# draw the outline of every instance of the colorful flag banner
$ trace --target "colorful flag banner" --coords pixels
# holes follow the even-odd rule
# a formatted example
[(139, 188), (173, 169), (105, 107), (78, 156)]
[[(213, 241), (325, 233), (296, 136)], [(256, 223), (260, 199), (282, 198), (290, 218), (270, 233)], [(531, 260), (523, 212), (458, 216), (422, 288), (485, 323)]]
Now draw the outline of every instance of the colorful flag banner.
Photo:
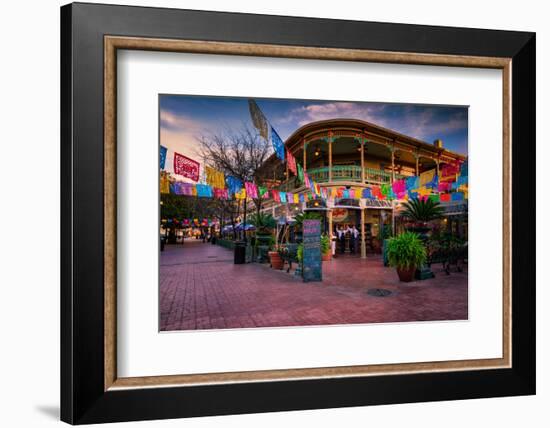
[(364, 188), (362, 191), (362, 198), (365, 198), (372, 199), (371, 189), (369, 188)]
[(280, 202), (281, 201), (280, 199), (280, 195), (278, 191), (276, 190), (272, 190), (272, 194), (273, 198), (276, 202)]
[(419, 187), (424, 186), (431, 182), (434, 178), (436, 174), (436, 169), (431, 169), (433, 170), (426, 171), (420, 174), (419, 177)]
[(227, 200), (228, 198), (228, 190), (226, 189), (222, 189), (214, 188), (214, 196), (216, 199)]
[(292, 154), (287, 149), (287, 162), (289, 170), (295, 175), (297, 175), (297, 171), (296, 160)]
[(210, 199), (213, 195), (212, 188), (210, 185), (204, 184), (196, 184), (195, 186), (198, 198), (199, 197), (210, 197)]
[(258, 197), (258, 193), (257, 188), (255, 184), (251, 182), (245, 182), (245, 186), (246, 192), (248, 197), (255, 199), (259, 198)]
[(406, 180), (406, 186), (407, 190), (411, 190), (416, 188), (419, 187), (419, 178), (418, 176), (414, 176), (412, 177), (408, 177)]
[(440, 192), (446, 192), (452, 189), (452, 183), (448, 181), (443, 181), (445, 182), (439, 182), (437, 190)]
[(241, 188), (239, 191), (235, 192), (235, 198), (239, 200), (243, 200), (246, 199), (247, 196), (246, 191), (244, 188)]
[(243, 184), (241, 180), (233, 176), (229, 176), (227, 177), (226, 178), (226, 182), (228, 190), (229, 196), (233, 195), (237, 193), (243, 188)]
[(392, 189), (395, 194), (401, 193), (407, 190), (406, 181), (403, 179), (399, 180), (397, 180), (392, 183)]
[(301, 183), (304, 183), (304, 173), (302, 168), (300, 164), (297, 164), (297, 174), (299, 179)]
[(285, 161), (285, 151), (284, 144), (282, 140), (277, 133), (273, 127), (271, 127), (271, 140), (273, 148), (277, 156), (279, 157), (281, 161)]
[(190, 179), (196, 182), (199, 180), (200, 164), (197, 162), (185, 156), (175, 152), (174, 155), (174, 173)]
[(161, 145), (160, 144), (159, 160), (160, 166), (160, 170), (164, 170), (165, 169), (165, 165), (167, 152), (167, 148)]
[(258, 130), (261, 136), (268, 142), (268, 122), (264, 115), (255, 101), (250, 98), (248, 101), (251, 118), (254, 125)]
[(205, 166), (206, 174), (206, 180), (207, 184), (208, 184), (214, 188), (223, 189), (225, 188), (225, 179), (224, 175), (221, 171), (209, 166)]
[(169, 177), (166, 175), (161, 175), (160, 180), (160, 193), (162, 194), (166, 194), (170, 193), (170, 184)]

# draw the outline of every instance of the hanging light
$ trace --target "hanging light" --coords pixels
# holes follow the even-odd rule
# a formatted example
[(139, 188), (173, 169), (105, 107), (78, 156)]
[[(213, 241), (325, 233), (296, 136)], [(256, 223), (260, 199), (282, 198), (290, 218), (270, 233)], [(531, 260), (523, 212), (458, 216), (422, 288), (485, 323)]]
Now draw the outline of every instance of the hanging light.
[(318, 144), (315, 149), (314, 155), (317, 156), (321, 155), (320, 154), (320, 150)]

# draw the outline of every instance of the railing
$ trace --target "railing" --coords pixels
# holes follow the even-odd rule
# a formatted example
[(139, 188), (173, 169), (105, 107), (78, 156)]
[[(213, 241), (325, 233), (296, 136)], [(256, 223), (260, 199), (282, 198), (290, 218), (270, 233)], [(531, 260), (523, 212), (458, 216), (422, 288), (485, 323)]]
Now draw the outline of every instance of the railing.
[[(332, 166), (332, 181), (336, 182), (340, 181), (361, 182), (361, 167), (352, 165), (347, 166)], [(365, 183), (376, 184), (387, 184), (391, 183), (391, 173), (377, 169), (365, 167)], [(325, 183), (329, 181), (329, 167), (321, 167), (317, 168), (308, 169), (307, 172), (312, 179), (319, 183)], [(276, 189), (284, 192), (291, 192), (301, 187), (302, 185), (296, 176), (291, 176), (288, 180), (280, 184)], [(407, 176), (395, 173), (395, 179), (398, 180)]]
[[(361, 182), (361, 166), (348, 165), (350, 166), (332, 166), (332, 181), (344, 181)], [(391, 173), (382, 170), (366, 167), (365, 168), (365, 182), (380, 184), (391, 183)], [(312, 179), (320, 183), (329, 181), (329, 167), (321, 167), (319, 168), (308, 169), (307, 172)], [(406, 177), (400, 174), (395, 174), (395, 179), (398, 179)]]

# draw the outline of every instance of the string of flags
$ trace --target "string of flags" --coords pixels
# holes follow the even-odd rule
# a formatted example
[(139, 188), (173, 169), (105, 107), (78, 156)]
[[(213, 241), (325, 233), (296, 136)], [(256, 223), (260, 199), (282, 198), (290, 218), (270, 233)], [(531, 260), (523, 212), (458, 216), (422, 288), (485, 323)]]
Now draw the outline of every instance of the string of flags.
[[(253, 182), (244, 182), (237, 177), (226, 176), (220, 171), (210, 166), (205, 167), (205, 183), (199, 183), (200, 171), (200, 163), (160, 145), (159, 159), (161, 172), (160, 193), (230, 200), (243, 200), (247, 198), (258, 199), (271, 199), (282, 204), (295, 203), (303, 203), (313, 199), (326, 199), (330, 198), (390, 200), (427, 199), (444, 202), (464, 200), (468, 198), (468, 161), (444, 164), (438, 174), (435, 168), (415, 176), (400, 179), (389, 183), (364, 187), (322, 187), (307, 174), (289, 151), (285, 149), (284, 143), (254, 100), (249, 98), (248, 102), (251, 119), (260, 136), (271, 143), (275, 154), (287, 167), (309, 191), (300, 193), (284, 192), (259, 185)], [(193, 183), (179, 181), (170, 176), (170, 172), (191, 180)]]
[(233, 176), (224, 177), (223, 173), (207, 166), (207, 183), (188, 183), (174, 180), (168, 173), (161, 174), (160, 187), (161, 193), (169, 193), (179, 195), (213, 198), (223, 200), (243, 200), (247, 198), (258, 199), (270, 199), (283, 204), (307, 202), (311, 200), (335, 198), (348, 199), (405, 200), (414, 199), (428, 199), (440, 202), (459, 201), (468, 199), (468, 161), (441, 170), (439, 177), (435, 170), (426, 171), (417, 176), (413, 176), (396, 180), (392, 184), (370, 185), (366, 187), (322, 187), (306, 173), (302, 171), (304, 185), (308, 191), (297, 193), (285, 192), (259, 185), (253, 182), (245, 182)]

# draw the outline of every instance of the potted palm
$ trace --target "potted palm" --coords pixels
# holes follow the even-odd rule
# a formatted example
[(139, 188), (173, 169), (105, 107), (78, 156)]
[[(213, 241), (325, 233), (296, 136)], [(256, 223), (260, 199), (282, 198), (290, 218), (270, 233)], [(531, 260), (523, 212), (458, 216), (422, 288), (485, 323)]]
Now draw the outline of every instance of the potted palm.
[[(276, 229), (276, 220), (271, 214), (263, 213), (257, 213), (251, 217), (251, 222), (255, 227), (256, 231), (255, 248), (258, 259), (259, 262), (263, 262), (267, 257), (270, 247), (272, 247), (274, 243), (273, 231)], [(271, 256), (269, 256), (270, 260)]]
[(331, 251), (331, 244), (330, 239), (327, 234), (323, 234), (321, 237), (320, 242), (322, 258), (322, 261), (330, 261), (332, 256)]
[(434, 220), (441, 218), (443, 215), (443, 208), (439, 203), (429, 199), (412, 199), (403, 204), (402, 216), (407, 219), (413, 222), (413, 226), (408, 228), (409, 231), (418, 232), (424, 237), (429, 230), (428, 223)]
[(411, 232), (406, 232), (388, 240), (387, 249), (387, 253), (389, 265), (396, 268), (400, 281), (405, 282), (409, 282), (413, 280), (416, 269), (421, 266), (426, 262), (426, 250), (418, 234)]

